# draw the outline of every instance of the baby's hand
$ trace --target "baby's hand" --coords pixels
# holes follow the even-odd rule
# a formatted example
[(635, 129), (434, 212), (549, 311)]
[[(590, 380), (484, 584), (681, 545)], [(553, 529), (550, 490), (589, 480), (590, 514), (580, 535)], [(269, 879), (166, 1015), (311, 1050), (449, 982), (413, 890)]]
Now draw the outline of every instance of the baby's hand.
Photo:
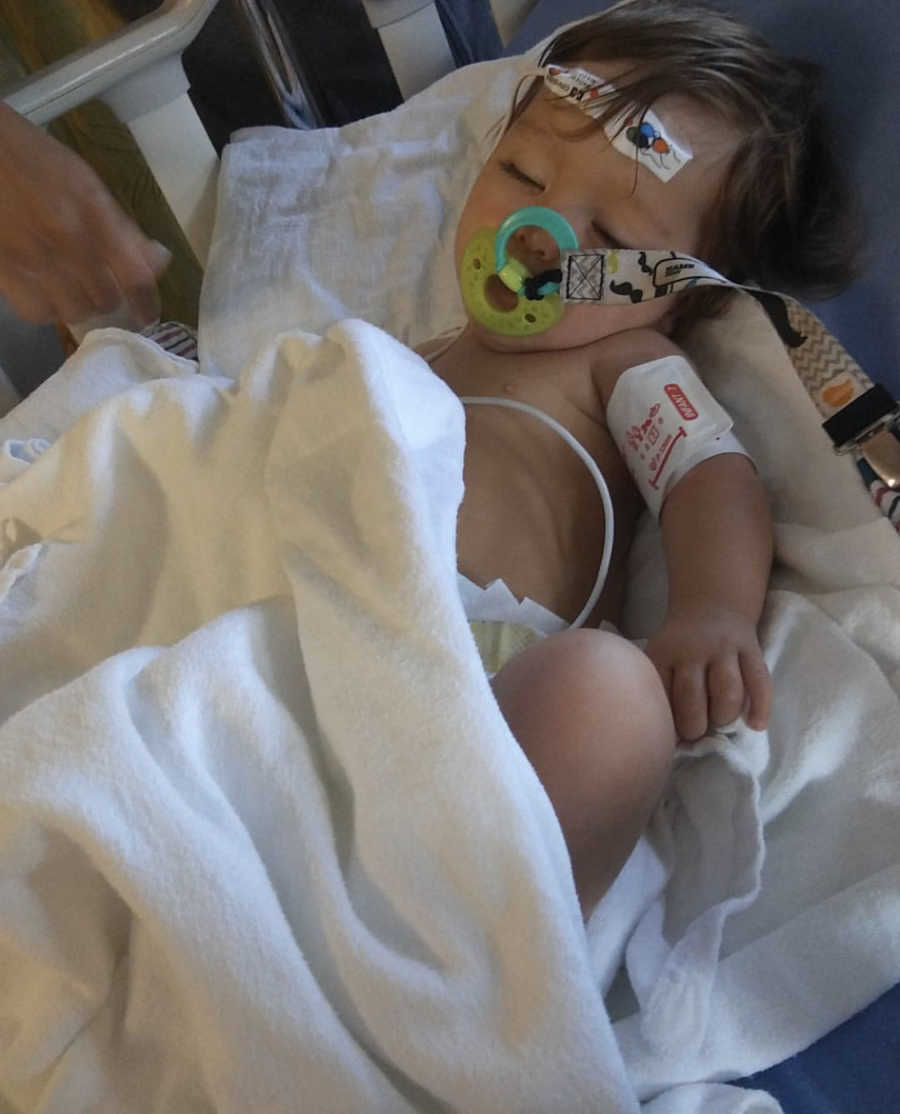
[(768, 723), (771, 701), (771, 682), (759, 644), (755, 624), (744, 615), (704, 603), (683, 605), (668, 615), (662, 627), (649, 641), (646, 650), (659, 672), (670, 701), (677, 732), (683, 741), (698, 740), (712, 728), (725, 726), (742, 715), (748, 726), (761, 731)]

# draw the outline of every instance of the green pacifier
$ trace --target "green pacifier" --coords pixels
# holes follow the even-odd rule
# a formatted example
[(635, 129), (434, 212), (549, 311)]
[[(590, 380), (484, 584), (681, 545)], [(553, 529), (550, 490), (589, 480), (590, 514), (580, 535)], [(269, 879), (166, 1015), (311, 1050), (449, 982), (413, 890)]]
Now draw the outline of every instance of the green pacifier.
[[(547, 280), (536, 286), (528, 269), (519, 260), (507, 258), (506, 249), (510, 238), (518, 229), (528, 226), (540, 227), (550, 234), (558, 245), (560, 252), (577, 250), (578, 244), (574, 231), (562, 215), (551, 209), (540, 206), (529, 206), (511, 213), (496, 232), (489, 228), (479, 229), (466, 246), (460, 266), (460, 286), (465, 305), (472, 318), (491, 331), (501, 335), (526, 337), (544, 332), (559, 322), (565, 309), (558, 292), (559, 281)], [(519, 297), (511, 309), (498, 308), (488, 297), (488, 282), (495, 275), (503, 285)]]

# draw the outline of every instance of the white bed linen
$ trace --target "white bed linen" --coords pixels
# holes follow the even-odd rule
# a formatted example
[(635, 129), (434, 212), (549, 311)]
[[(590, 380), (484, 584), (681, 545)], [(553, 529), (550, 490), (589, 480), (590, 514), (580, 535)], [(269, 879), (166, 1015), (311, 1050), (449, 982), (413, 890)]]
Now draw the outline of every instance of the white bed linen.
[(346, 323), (323, 340), (295, 333), (270, 346), (249, 366), (241, 384), (180, 372), (146, 342), (111, 331), (94, 335), (66, 370), (73, 381), (114, 352), (144, 375), (167, 370), (170, 378), (135, 387), (91, 412), (31, 463), (10, 445), (0, 497), (6, 576), (0, 587), (0, 811), (3, 923), (0, 941), (0, 1093), (18, 1109), (80, 1111), (508, 1111), (637, 1109), (594, 981), (562, 838), (548, 802), (495, 706), (468, 631), (455, 586), (455, 515), (461, 492), (462, 412), (458, 402), (412, 353), (367, 324)]
[[(462, 622), (452, 575), (452, 522), (461, 447), (457, 406), (416, 361), (369, 329), (341, 328), (324, 345), (294, 337), (279, 356), (270, 341), (277, 332), (363, 312), (413, 342), (443, 330), (460, 312), (448, 268), (453, 212), (472, 173), (471, 146), (513, 81), (494, 65), (449, 78), (395, 116), (323, 136), (268, 131), (245, 135), (227, 157), (200, 335), (205, 369), (244, 379), (237, 396), (224, 380), (180, 380), (186, 368), (119, 334), (96, 334), (60, 380), (66, 400), (54, 410), (56, 383), (7, 418), (0, 436), (55, 438), (88, 383), (121, 365), (138, 380), (174, 375), (175, 383), (146, 386), (99, 409), (32, 467), (8, 453), (2, 517), (19, 520), (13, 584), (0, 611), (4, 715), (22, 709), (0, 732), (7, 837), (0, 866), (21, 917), (12, 966), (24, 973), (24, 952), (46, 977), (21, 980), (44, 1010), (20, 1008), (22, 1045), (40, 1067), (65, 1053), (142, 1089), (128, 1109), (152, 1109), (140, 1070), (151, 1062), (160, 1091), (195, 1096), (193, 1109), (227, 1109), (239, 1065), (254, 1085), (268, 1071), (274, 1108), (393, 1109), (434, 1109), (434, 1095), (459, 1110), (647, 1109), (652, 1114), (760, 1114), (778, 1109), (774, 1100), (715, 1082), (765, 1067), (802, 1048), (893, 984), (900, 973), (900, 755), (900, 551), (893, 529), (872, 507), (848, 461), (834, 458), (774, 336), (752, 305), (697, 333), (694, 353), (773, 492), (779, 562), (762, 629), (777, 699), (770, 729), (685, 752), (651, 830), (581, 940), (564, 852), (547, 803), (496, 714)], [(638, 636), (659, 620), (664, 590), (656, 531), (647, 526), (634, 549), (628, 630)], [(623, 956), (634, 991), (612, 997), (626, 1083), (595, 988), (607, 989)], [(379, 498), (361, 497), (353, 437), (379, 446), (366, 473)], [(433, 177), (423, 192), (387, 156), (392, 144)], [(483, 100), (458, 115), (480, 72), (490, 80)], [(75, 1084), (61, 1067), (53, 1081), (68, 1113)], [(127, 707), (124, 738), (94, 729)], [(297, 207), (328, 196), (332, 207), (297, 223)], [(386, 308), (378, 309), (377, 281), (387, 274)]]

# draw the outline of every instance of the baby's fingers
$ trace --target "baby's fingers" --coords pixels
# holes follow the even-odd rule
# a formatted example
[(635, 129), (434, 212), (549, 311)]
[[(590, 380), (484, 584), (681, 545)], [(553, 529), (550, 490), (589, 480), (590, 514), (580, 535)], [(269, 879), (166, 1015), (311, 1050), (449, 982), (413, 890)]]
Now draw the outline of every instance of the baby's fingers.
[(744, 717), (748, 726), (756, 730), (762, 730), (767, 727), (771, 711), (772, 692), (770, 675), (760, 651), (744, 651), (739, 657), (748, 707)]
[(670, 691), (670, 699), (674, 721), (679, 738), (685, 741), (693, 741), (701, 738), (707, 733), (708, 719), (708, 706), (705, 670), (700, 664), (681, 664), (673, 668)]
[(709, 665), (707, 675), (710, 724), (717, 727), (723, 727), (735, 721), (744, 711), (746, 699), (745, 692), (745, 683), (737, 653), (714, 659)]

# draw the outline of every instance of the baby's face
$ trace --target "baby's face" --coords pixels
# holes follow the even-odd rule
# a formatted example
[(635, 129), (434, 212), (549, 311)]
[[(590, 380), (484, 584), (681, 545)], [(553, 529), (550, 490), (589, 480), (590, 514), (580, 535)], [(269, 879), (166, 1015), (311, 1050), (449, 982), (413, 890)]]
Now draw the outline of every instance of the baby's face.
[[(605, 247), (668, 249), (695, 255), (700, 251), (705, 223), (714, 206), (740, 135), (708, 109), (683, 98), (665, 97), (653, 106), (667, 130), (692, 150), (694, 157), (666, 182), (613, 147), (600, 127), (585, 128), (592, 122), (582, 111), (555, 98), (543, 88), (506, 132), (472, 186), (457, 228), (455, 249), (457, 267), (473, 233), (484, 227), (496, 229), (510, 213), (525, 206), (540, 205), (559, 211), (574, 228), (580, 248)], [(472, 326), (487, 346), (502, 351), (544, 351), (580, 347), (629, 328), (661, 326), (678, 298), (674, 294), (645, 303), (615, 307), (583, 305), (568, 306), (558, 324), (533, 337), (499, 336), (473, 321)], [(514, 234), (506, 251), (536, 273), (558, 264), (558, 248), (543, 229), (525, 228)], [(620, 63), (571, 63), (614, 82), (626, 65)], [(498, 309), (509, 308), (511, 296), (497, 279), (488, 288), (488, 298)]]

